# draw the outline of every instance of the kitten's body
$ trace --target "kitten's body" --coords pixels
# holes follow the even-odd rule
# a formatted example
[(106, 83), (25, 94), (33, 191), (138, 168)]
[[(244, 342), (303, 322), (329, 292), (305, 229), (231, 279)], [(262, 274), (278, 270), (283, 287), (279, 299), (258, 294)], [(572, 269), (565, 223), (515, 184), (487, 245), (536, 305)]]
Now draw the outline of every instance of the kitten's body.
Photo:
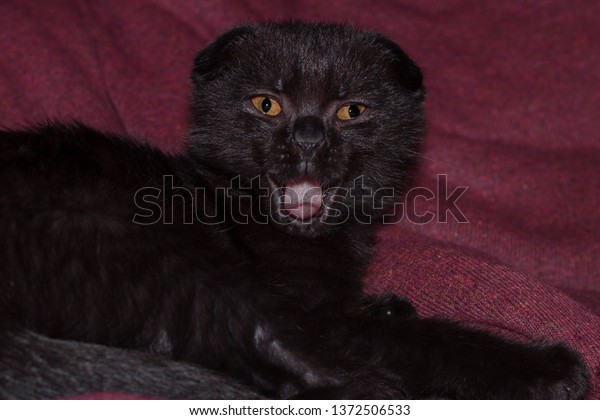
[[(198, 56), (194, 70), (193, 120), (187, 153), (173, 157), (130, 140), (105, 135), (81, 126), (50, 126), (23, 132), (5, 132), (0, 135), (0, 372), (0, 396), (36, 397), (31, 388), (15, 385), (34, 359), (38, 365), (29, 383), (39, 386), (39, 396), (52, 396), (57, 368), (64, 362), (42, 349), (48, 342), (75, 353), (62, 372), (72, 390), (54, 387), (64, 394), (105, 390), (180, 397), (215, 397), (209, 389), (222, 385), (227, 397), (255, 396), (240, 385), (224, 385), (222, 378), (192, 365), (173, 364), (173, 370), (189, 372), (180, 385), (173, 375), (163, 381), (147, 373), (119, 387), (119, 374), (133, 379), (133, 370), (169, 371), (167, 359), (183, 360), (213, 369), (240, 380), (266, 396), (291, 397), (579, 397), (586, 388), (586, 372), (577, 355), (561, 346), (511, 343), (485, 333), (460, 328), (449, 321), (417, 319), (409, 304), (395, 297), (368, 298), (361, 295), (361, 279), (369, 259), (374, 231), (370, 224), (358, 222), (359, 216), (379, 220), (394, 202), (386, 197), (367, 203), (365, 193), (352, 188), (359, 177), (371, 188), (387, 187), (398, 194), (407, 186), (423, 124), (421, 74), (399, 47), (384, 38), (339, 26), (289, 24), (237, 28), (221, 37)], [(298, 179), (318, 183), (320, 219), (297, 220), (277, 202), (277, 191), (302, 183)], [(104, 374), (78, 375), (77, 361), (89, 370), (91, 355), (111, 353), (111, 349), (89, 343), (159, 354), (142, 356), (114, 349)], [(255, 111), (249, 100), (257, 95), (271, 96), (281, 103), (282, 113), (273, 117)], [(349, 122), (336, 119), (336, 109), (354, 102), (367, 104), (365, 114)], [(241, 187), (229, 189), (231, 200), (223, 204), (214, 191), (231, 185), (231, 179), (239, 179)], [(212, 224), (189, 219), (201, 213), (225, 215), (222, 223)], [(163, 212), (159, 221), (140, 214), (140, 203)], [(257, 217), (239, 223), (249, 210)], [(140, 199), (140, 191), (150, 192), (151, 199)], [(14, 349), (29, 343), (22, 355)], [(196, 389), (189, 387), (190, 380), (199, 381)], [(353, 192), (342, 199), (342, 188)]]

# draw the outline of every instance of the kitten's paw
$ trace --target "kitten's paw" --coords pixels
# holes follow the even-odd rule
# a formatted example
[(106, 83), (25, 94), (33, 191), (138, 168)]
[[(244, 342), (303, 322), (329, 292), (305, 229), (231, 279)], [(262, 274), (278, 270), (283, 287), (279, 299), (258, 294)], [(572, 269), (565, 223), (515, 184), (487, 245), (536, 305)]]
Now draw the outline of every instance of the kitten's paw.
[(535, 355), (535, 359), (531, 365), (525, 367), (528, 384), (526, 388), (524, 397), (536, 399), (578, 399), (583, 397), (588, 389), (589, 377), (587, 367), (578, 353), (561, 344), (550, 345), (546, 344), (538, 344), (539, 348)]
[(407, 319), (410, 318), (417, 317), (417, 312), (413, 305), (406, 299), (390, 294), (383, 294), (385, 295), (373, 296), (366, 296), (361, 302), (361, 313), (372, 319), (387, 320)]

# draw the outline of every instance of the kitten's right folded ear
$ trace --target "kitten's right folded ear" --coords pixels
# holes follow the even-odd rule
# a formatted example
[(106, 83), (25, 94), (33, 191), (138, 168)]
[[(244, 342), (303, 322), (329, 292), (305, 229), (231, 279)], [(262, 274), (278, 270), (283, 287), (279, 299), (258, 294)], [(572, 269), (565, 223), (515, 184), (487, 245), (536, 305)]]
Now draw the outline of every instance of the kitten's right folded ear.
[(200, 51), (195, 59), (191, 77), (193, 84), (200, 83), (212, 80), (218, 76), (224, 68), (224, 65), (234, 49), (238, 45), (251, 34), (255, 31), (254, 25), (242, 25), (234, 28), (218, 36), (215, 40)]

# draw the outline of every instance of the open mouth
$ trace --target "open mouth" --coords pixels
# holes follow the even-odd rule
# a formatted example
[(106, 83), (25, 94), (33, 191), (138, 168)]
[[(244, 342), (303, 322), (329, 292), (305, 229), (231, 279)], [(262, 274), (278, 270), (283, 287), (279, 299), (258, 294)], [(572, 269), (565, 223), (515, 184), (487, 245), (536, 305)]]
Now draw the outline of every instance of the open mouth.
[(309, 178), (303, 178), (290, 181), (284, 183), (281, 198), (281, 210), (286, 214), (290, 215), (296, 219), (302, 221), (309, 220), (317, 216), (320, 212), (323, 206), (323, 190), (320, 184), (314, 180)]
[(324, 218), (329, 216), (332, 197), (338, 189), (336, 188), (328, 188), (313, 178), (307, 177), (303, 177), (289, 180), (277, 183), (272, 176), (266, 175), (272, 191), (271, 198), (271, 216), (276, 222), (293, 225), (304, 226), (314, 226)]

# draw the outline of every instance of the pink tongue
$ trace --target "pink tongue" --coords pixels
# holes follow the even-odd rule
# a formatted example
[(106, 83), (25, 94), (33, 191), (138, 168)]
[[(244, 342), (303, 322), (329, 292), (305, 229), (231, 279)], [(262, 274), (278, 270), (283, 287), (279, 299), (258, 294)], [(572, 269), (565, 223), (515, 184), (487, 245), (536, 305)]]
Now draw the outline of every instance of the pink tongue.
[(314, 216), (320, 209), (322, 205), (322, 191), (320, 185), (313, 180), (307, 179), (302, 179), (288, 182), (284, 187), (283, 198), (283, 209), (290, 214), (301, 220), (305, 220)]

